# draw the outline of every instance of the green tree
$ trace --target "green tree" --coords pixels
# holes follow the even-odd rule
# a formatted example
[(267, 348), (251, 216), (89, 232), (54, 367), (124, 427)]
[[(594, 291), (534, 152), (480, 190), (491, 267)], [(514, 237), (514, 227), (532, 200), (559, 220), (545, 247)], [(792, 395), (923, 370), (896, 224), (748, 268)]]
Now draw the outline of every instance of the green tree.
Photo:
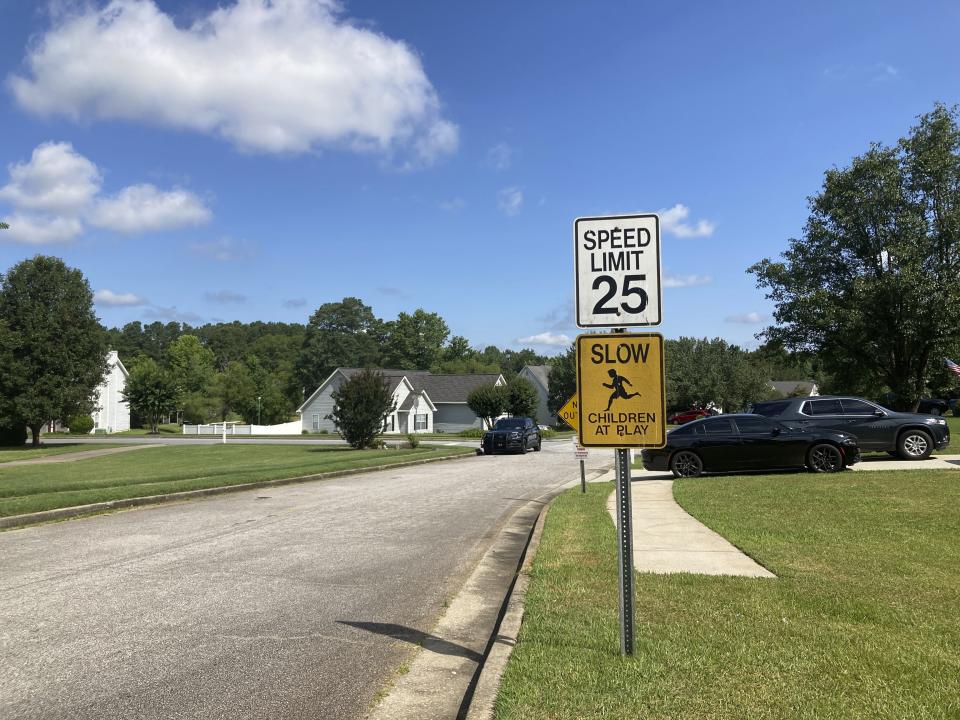
[(0, 222), (0, 230), (5, 230), (9, 229), (9, 225), (8, 224), (4, 222)]
[(354, 448), (361, 449), (372, 447), (375, 439), (382, 432), (386, 418), (396, 409), (396, 403), (392, 393), (382, 374), (374, 370), (366, 369), (356, 374), (330, 394), (335, 404), (328, 419), (332, 420), (341, 436)]
[(492, 427), (495, 419), (506, 412), (507, 402), (506, 390), (504, 386), (490, 385), (478, 387), (467, 396), (467, 405), (478, 417), (482, 419), (487, 427)]
[(788, 350), (816, 352), (836, 384), (847, 390), (876, 396), (886, 387), (894, 393), (898, 407), (915, 407), (930, 374), (931, 360), (938, 364), (945, 349), (960, 338), (960, 174), (960, 134), (956, 110), (937, 105), (893, 148), (876, 144), (845, 168), (827, 170), (821, 192), (810, 200), (810, 213), (802, 238), (792, 240), (781, 261), (762, 260), (749, 268), (775, 305), (776, 325), (765, 330), (766, 338), (781, 342)]
[(681, 408), (717, 406), (728, 412), (741, 410), (750, 404), (770, 396), (769, 378), (764, 369), (751, 363), (748, 353), (719, 338), (713, 340), (682, 337), (677, 340), (667, 340), (665, 348), (666, 394), (668, 407)]
[(92, 292), (81, 271), (69, 268), (60, 258), (39, 255), (16, 265), (0, 278), (0, 315), (5, 325), (2, 338), (5, 348), (0, 353), (0, 416), (26, 424), (31, 430), (34, 447), (39, 445), (41, 428), (49, 421), (92, 410), (94, 392), (107, 372), (107, 335), (94, 313)]
[(442, 359), (445, 343), (449, 334), (449, 329), (445, 321), (436, 313), (429, 313), (422, 309), (418, 309), (411, 314), (401, 312), (396, 320), (386, 323), (383, 356), (385, 366), (394, 368), (428, 370), (433, 367)]
[(213, 396), (216, 400), (217, 414), (220, 420), (226, 421), (231, 414), (236, 414), (248, 421), (256, 416), (256, 406), (257, 388), (250, 370), (243, 362), (233, 361), (228, 364), (224, 370), (216, 375), (213, 384)]
[(575, 344), (570, 347), (566, 353), (555, 358), (551, 364), (551, 369), (548, 381), (548, 397), (547, 402), (549, 411), (555, 415), (576, 392), (577, 369), (576, 354), (576, 348)]
[(169, 413), (174, 406), (177, 398), (177, 388), (170, 374), (149, 356), (143, 356), (134, 361), (128, 371), (129, 376), (122, 394), (125, 400), (129, 403), (131, 411), (149, 424), (151, 433), (157, 434), (160, 420)]
[(515, 377), (508, 385), (506, 391), (506, 406), (507, 412), (516, 417), (535, 417), (539, 398), (537, 391), (531, 382), (521, 377)]
[(336, 367), (363, 367), (377, 365), (380, 360), (380, 341), (381, 323), (374, 315), (372, 309), (357, 298), (347, 297), (340, 302), (324, 304), (314, 312), (307, 325), (296, 368), (297, 377), (305, 393), (309, 393), (328, 377)]

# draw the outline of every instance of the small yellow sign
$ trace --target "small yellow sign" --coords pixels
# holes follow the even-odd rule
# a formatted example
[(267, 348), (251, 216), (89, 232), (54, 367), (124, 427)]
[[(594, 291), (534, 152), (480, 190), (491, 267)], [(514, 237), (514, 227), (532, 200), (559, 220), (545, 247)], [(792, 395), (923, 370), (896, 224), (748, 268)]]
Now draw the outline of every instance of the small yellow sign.
[(580, 335), (577, 339), (577, 362), (578, 434), (581, 446), (622, 448), (639, 447), (663, 447), (666, 443), (663, 337), (658, 333), (619, 333), (598, 335)]
[(567, 425), (576, 431), (579, 429), (579, 421), (578, 398), (576, 393), (570, 397), (563, 407), (559, 410), (558, 415)]

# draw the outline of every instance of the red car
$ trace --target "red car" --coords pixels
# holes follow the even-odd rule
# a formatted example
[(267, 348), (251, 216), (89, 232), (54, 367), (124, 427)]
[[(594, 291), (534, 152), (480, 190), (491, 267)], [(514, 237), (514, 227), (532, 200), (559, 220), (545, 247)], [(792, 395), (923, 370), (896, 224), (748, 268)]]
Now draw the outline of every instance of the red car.
[(689, 409), (675, 412), (667, 416), (667, 424), (684, 424), (691, 421), (711, 416), (713, 413), (705, 409)]

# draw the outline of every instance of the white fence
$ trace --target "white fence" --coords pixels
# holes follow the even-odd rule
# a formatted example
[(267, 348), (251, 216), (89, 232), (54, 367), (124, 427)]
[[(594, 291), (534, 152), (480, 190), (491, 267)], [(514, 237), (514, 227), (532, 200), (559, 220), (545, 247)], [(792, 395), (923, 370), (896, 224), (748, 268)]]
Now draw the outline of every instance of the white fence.
[(239, 424), (234, 422), (203, 424), (199, 425), (183, 424), (182, 429), (184, 435), (211, 435), (222, 436), (225, 430), (227, 436), (274, 435), (300, 435), (302, 428), (300, 420), (282, 424), (265, 426), (259, 425)]

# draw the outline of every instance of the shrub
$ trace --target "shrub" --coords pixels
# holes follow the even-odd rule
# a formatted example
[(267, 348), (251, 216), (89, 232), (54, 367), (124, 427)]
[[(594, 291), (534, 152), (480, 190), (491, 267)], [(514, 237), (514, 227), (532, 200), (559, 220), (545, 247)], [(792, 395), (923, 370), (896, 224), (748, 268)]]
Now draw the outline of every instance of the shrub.
[(390, 388), (381, 373), (368, 369), (356, 374), (331, 393), (335, 405), (328, 418), (332, 420), (341, 436), (353, 447), (357, 449), (376, 447), (376, 440), (382, 431), (386, 419), (396, 408), (396, 403)]
[(9, 426), (0, 426), (0, 446), (5, 447), (15, 447), (25, 445), (27, 438), (27, 430), (25, 422), (14, 423)]
[(83, 435), (88, 434), (94, 429), (94, 422), (92, 417), (87, 414), (78, 414), (68, 419), (68, 426), (71, 434), (76, 434)]
[(416, 449), (420, 444), (420, 438), (416, 434), (410, 433), (406, 436), (409, 444), (411, 448)]
[(531, 382), (523, 378), (517, 377), (507, 386), (506, 397), (506, 410), (515, 417), (531, 417), (535, 416), (539, 398), (538, 394)]
[(542, 429), (540, 432), (542, 438), (547, 439), (551, 438), (557, 435), (557, 431), (552, 429)]
[(467, 396), (467, 406), (479, 417), (492, 426), (494, 419), (504, 413), (507, 403), (506, 389), (502, 386), (490, 385), (477, 388)]
[(481, 429), (477, 428), (470, 428), (459, 432), (456, 434), (460, 437), (469, 438), (482, 438), (485, 431)]

